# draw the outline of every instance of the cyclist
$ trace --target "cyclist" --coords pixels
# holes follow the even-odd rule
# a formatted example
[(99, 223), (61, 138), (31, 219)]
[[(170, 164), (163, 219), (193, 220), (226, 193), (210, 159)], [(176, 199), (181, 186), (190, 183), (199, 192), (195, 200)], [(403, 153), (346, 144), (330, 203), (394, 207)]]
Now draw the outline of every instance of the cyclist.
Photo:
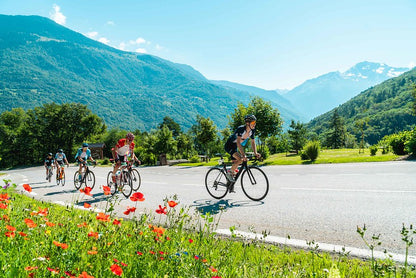
[(81, 148), (79, 148), (75, 157), (76, 161), (77, 160), (79, 167), (79, 180), (83, 179), (81, 174), (82, 172), (82, 169), (86, 170), (86, 163), (89, 158), (94, 164), (95, 162), (93, 158), (92, 158), (90, 149), (88, 147), (88, 143), (83, 143)]
[(140, 162), (134, 153), (134, 149), (135, 143), (133, 142), (134, 140), (134, 135), (130, 132), (126, 134), (126, 137), (119, 140), (114, 149), (112, 149), (113, 158), (116, 164), (115, 164), (112, 175), (112, 180), (114, 184), (116, 181), (116, 179), (115, 175), (119, 169), (122, 163), (127, 163), (129, 156), (133, 161), (137, 161), (140, 165)]
[(255, 133), (256, 119), (255, 115), (249, 114), (244, 117), (245, 125), (239, 126), (236, 130), (228, 139), (225, 145), (225, 151), (231, 155), (232, 163), (231, 169), (227, 173), (227, 177), (229, 181), (234, 182), (234, 178), (237, 168), (243, 161), (247, 161), (247, 158), (243, 149), (251, 138), (251, 146), (254, 153), (257, 158), (261, 158), (261, 154), (257, 152), (255, 140)]
[(63, 167), (64, 163), (68, 166), (69, 166), (69, 164), (67, 160), (66, 156), (62, 149), (59, 149), (57, 153), (55, 155), (55, 164), (57, 168), (57, 176), (58, 176), (60, 168), (61, 167)]
[(52, 155), (52, 153), (48, 153), (47, 157), (45, 158), (44, 165), (46, 169), (46, 180), (48, 180), (48, 169), (51, 168), (51, 171), (54, 164), (54, 159)]

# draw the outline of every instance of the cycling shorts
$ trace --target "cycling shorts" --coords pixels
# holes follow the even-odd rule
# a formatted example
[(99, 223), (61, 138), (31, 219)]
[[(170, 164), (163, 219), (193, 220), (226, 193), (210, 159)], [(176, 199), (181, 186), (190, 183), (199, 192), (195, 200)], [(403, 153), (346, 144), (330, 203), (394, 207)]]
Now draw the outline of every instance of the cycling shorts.
[(231, 159), (234, 160), (236, 160), (233, 155), (233, 154), (237, 152), (238, 148), (237, 149), (237, 145), (236, 143), (228, 142), (227, 142), (224, 147), (225, 151), (231, 155)]
[(127, 156), (121, 156), (117, 154), (116, 157), (115, 162), (117, 162), (126, 163), (127, 161)]

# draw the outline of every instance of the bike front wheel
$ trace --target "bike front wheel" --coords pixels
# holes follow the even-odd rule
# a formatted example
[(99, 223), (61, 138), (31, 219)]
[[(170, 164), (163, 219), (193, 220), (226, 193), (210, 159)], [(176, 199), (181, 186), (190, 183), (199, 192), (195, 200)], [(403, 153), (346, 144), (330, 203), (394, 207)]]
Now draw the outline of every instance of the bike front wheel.
[(62, 186), (66, 185), (65, 184), (65, 171), (62, 171), (62, 178), (60, 180)]
[(120, 180), (121, 185), (118, 186), (119, 189), (126, 198), (128, 198), (131, 194), (133, 190), (132, 187), (132, 179), (130, 174), (128, 171), (124, 171), (122, 174), (122, 178)]
[(112, 180), (112, 176), (113, 172), (111, 171), (110, 170), (107, 176), (107, 185), (110, 189), (111, 196), (112, 195), (113, 195), (117, 192), (117, 188), (116, 183), (115, 184)]
[(91, 187), (89, 188), (93, 189), (95, 185), (95, 174), (93, 172), (89, 171), (88, 171), (87, 175), (84, 178), (83, 182), (84, 182), (86, 187)]
[(76, 171), (74, 175), (74, 185), (77, 190), (79, 190), (81, 187), (81, 180), (79, 176), (80, 176), (79, 171)]
[(130, 172), (131, 177), (132, 181), (132, 187), (133, 191), (137, 191), (140, 187), (141, 183), (141, 177), (138, 171), (139, 170), (133, 169)]
[(266, 175), (260, 168), (251, 166), (249, 167), (242, 173), (241, 182), (242, 189), (245, 195), (250, 199), (255, 201), (259, 201), (265, 198), (268, 192), (269, 188), (269, 183), (268, 179)]
[(226, 177), (224, 173), (221, 169), (217, 168), (211, 168), (207, 173), (205, 179), (205, 185), (208, 192), (212, 197), (216, 199), (220, 199), (222, 198), (227, 194), (228, 190), (228, 182)]

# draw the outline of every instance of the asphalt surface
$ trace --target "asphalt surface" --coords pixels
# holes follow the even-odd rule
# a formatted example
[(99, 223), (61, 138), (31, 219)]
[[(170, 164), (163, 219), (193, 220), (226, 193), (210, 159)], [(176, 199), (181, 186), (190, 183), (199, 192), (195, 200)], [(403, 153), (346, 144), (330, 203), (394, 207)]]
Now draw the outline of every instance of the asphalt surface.
[[(172, 199), (173, 194), (177, 196), (181, 206), (194, 208), (204, 214), (208, 212), (220, 219), (218, 228), (228, 230), (231, 226), (242, 232), (253, 231), (259, 233), (265, 232), (271, 236), (317, 242), (350, 247), (368, 249), (356, 231), (357, 225), (361, 227), (365, 224), (367, 228), (366, 237), (370, 243), (372, 234), (380, 235), (381, 245), (375, 250), (404, 254), (405, 245), (401, 238), (400, 232), (404, 223), (408, 228), (410, 224), (416, 224), (416, 161), (398, 161), (396, 162), (332, 164), (284, 166), (269, 166), (261, 168), (269, 178), (270, 190), (266, 198), (259, 202), (250, 201), (243, 193), (240, 186), (236, 186), (236, 193), (229, 194), (219, 201), (209, 196), (204, 185), (204, 179), (209, 167), (187, 167), (173, 166), (151, 167), (138, 167), (143, 182), (139, 191), (143, 193), (146, 200), (137, 204), (137, 213), (153, 213), (165, 198)], [(22, 183), (29, 183), (33, 189), (32, 197), (46, 201), (62, 203), (78, 203), (89, 202), (94, 208), (105, 209), (107, 197), (103, 195), (100, 185), (105, 185), (109, 167), (96, 167), (92, 169), (95, 173), (97, 181), (90, 197), (76, 191), (73, 184), (73, 176), (78, 167), (66, 168), (67, 178), (65, 186), (57, 186), (54, 181), (50, 183), (45, 180), (45, 170), (43, 166), (5, 171), (4, 179), (10, 179), (17, 184), (19, 190), (23, 190)], [(129, 206), (135, 206), (133, 202), (121, 196), (117, 209), (117, 214), (123, 216), (123, 211)], [(416, 256), (416, 250), (412, 245), (409, 254)]]

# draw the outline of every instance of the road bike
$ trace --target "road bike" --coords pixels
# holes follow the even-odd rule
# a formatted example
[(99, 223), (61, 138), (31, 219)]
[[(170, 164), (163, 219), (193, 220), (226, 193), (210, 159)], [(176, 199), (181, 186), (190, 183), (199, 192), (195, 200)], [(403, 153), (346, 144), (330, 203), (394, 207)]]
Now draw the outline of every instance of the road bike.
[(137, 191), (140, 188), (141, 184), (141, 177), (138, 170), (132, 167), (133, 165), (134, 164), (130, 161), (129, 160), (127, 167), (128, 170), (132, 180), (132, 189), (133, 191)]
[[(94, 188), (95, 182), (95, 175), (89, 168), (90, 164), (86, 163), (85, 164), (85, 171), (82, 171), (80, 175), (80, 173), (79, 170), (76, 171), (74, 175), (74, 185), (77, 190), (79, 190), (84, 184), (84, 187), (89, 187), (92, 189)], [(94, 163), (94, 168), (96, 164), (97, 163)]]
[[(119, 169), (116, 174), (116, 179), (114, 183), (112, 177), (113, 171), (109, 171), (108, 175), (107, 176), (107, 186), (111, 188), (110, 189), (111, 195), (115, 195), (117, 192), (121, 192), (127, 199), (130, 196), (133, 190), (133, 180), (128, 168), (128, 164), (124, 163), (123, 162), (121, 166)], [(113, 167), (113, 169), (115, 165), (114, 163)]]
[[(221, 159), (218, 161), (219, 167), (210, 168), (205, 177), (205, 185), (208, 192), (213, 198), (220, 199), (226, 196), (227, 193), (234, 192), (234, 186), (240, 176), (241, 176), (241, 186), (244, 193), (248, 198), (255, 201), (259, 201), (265, 198), (269, 190), (269, 182), (266, 175), (259, 167), (247, 164), (246, 160), (239, 166), (238, 171), (233, 181), (227, 178), (227, 167), (221, 154)], [(249, 160), (254, 156), (249, 156), (248, 159)]]
[(51, 166), (47, 166), (48, 173), (47, 175), (47, 179), (50, 183), (51, 182), (51, 178), (53, 174), (53, 167)]
[(56, 175), (56, 183), (57, 185), (61, 184), (63, 187), (65, 184), (65, 174), (64, 165), (58, 165)]

